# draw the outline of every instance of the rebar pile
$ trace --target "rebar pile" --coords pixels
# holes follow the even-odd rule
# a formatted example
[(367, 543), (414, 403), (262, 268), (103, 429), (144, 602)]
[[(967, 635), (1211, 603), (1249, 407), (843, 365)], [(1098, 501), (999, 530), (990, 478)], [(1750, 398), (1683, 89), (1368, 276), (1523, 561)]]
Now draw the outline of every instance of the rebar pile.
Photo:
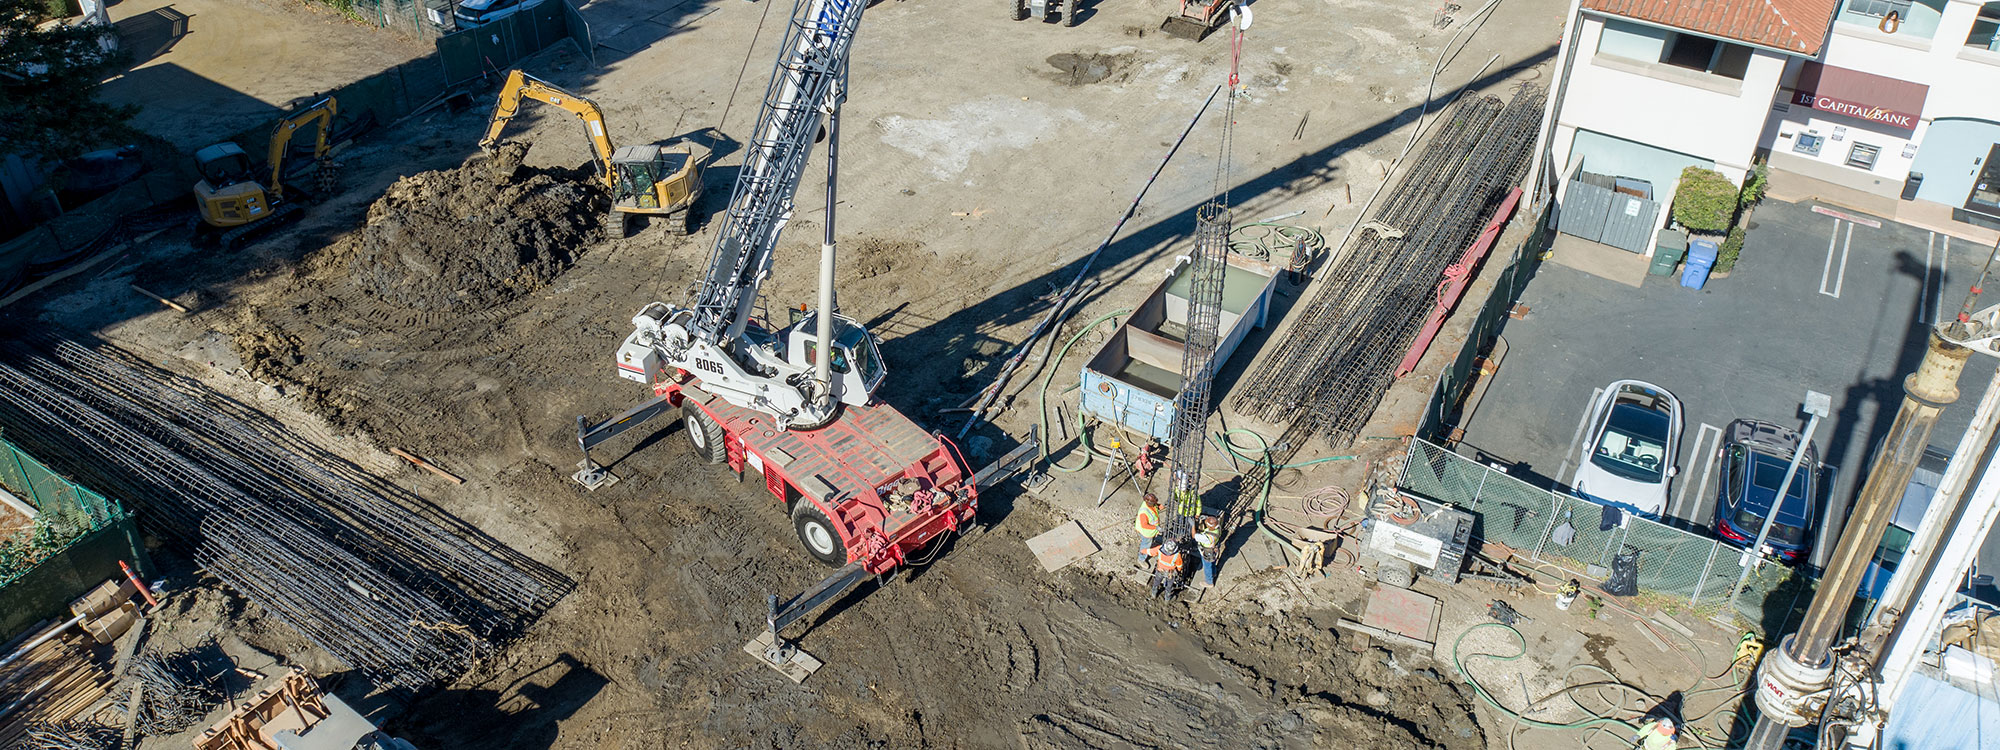
[(0, 346), (0, 422), (16, 428), (9, 436), (87, 484), (123, 495), (141, 508), (140, 519), (154, 532), (185, 547), (200, 566), (319, 646), (386, 688), (416, 690), (448, 680), (465, 670), (489, 645), (512, 637), (572, 588), (574, 583), (416, 498), (291, 435), (267, 418), (185, 379), (159, 371), (109, 347), (86, 347), (48, 335)]
[(121, 732), (117, 729), (100, 723), (76, 720), (59, 723), (34, 723), (27, 726), (23, 735), (17, 742), (9, 746), (10, 750), (110, 750), (122, 744)]
[(198, 665), (198, 649), (173, 654), (143, 653), (135, 657), (129, 668), (128, 678), (143, 685), (138, 714), (131, 721), (141, 735), (154, 736), (173, 734), (193, 726), (224, 700), (224, 695), (201, 677)]
[(1451, 108), (1437, 133), (1302, 312), (1284, 339), (1250, 375), (1235, 405), (1244, 413), (1294, 428), (1286, 430), (1295, 451), (1305, 437), (1322, 436), (1336, 448), (1347, 446), (1372, 415), (1391, 382), (1394, 369), (1436, 301), (1439, 284), (1447, 267), (1458, 259), (1507, 191), (1522, 179), (1545, 99), (1540, 87), (1525, 86), (1505, 105), (1492, 96), (1465, 100)]

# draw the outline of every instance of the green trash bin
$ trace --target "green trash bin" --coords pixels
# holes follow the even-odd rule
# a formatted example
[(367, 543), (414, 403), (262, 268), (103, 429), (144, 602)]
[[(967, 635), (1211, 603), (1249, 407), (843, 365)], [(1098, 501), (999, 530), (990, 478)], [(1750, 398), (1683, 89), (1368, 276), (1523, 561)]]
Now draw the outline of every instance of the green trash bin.
[(1684, 231), (1673, 229), (1661, 230), (1649, 270), (1650, 275), (1671, 276), (1686, 254), (1688, 246), (1688, 236)]

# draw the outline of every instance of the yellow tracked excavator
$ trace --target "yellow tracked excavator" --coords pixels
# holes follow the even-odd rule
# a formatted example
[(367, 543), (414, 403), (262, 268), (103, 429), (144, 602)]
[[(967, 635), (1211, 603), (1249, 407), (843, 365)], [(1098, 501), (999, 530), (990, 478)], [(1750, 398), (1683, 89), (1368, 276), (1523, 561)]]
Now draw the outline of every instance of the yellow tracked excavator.
[[(277, 122), (267, 147), (268, 181), (259, 181), (256, 167), (241, 145), (227, 141), (199, 149), (194, 156), (200, 179), (193, 189), (202, 220), (196, 240), (229, 248), (284, 222), (278, 218), (295, 216), (300, 207), (287, 197), (287, 180), (295, 181), (309, 176), (313, 184), (312, 194), (329, 195), (337, 185), (339, 165), (331, 160), (330, 134), (339, 107), (334, 97), (324, 97), (298, 108)], [(315, 136), (311, 162), (287, 172), (287, 163), (294, 134), (309, 126), (314, 126)]]
[(593, 102), (515, 69), (503, 84), (492, 117), (479, 146), (495, 161), (495, 167), (502, 175), (510, 175), (519, 162), (518, 154), (509, 159), (500, 154), (501, 135), (508, 122), (518, 114), (523, 100), (531, 99), (555, 106), (576, 116), (581, 121), (599, 166), (600, 176), (611, 195), (612, 204), (605, 221), (605, 233), (612, 238), (625, 238), (631, 215), (665, 216), (669, 234), (688, 235), (695, 227), (703, 192), (702, 170), (709, 155), (708, 148), (683, 140), (661, 144), (615, 147), (608, 134), (601, 109)]

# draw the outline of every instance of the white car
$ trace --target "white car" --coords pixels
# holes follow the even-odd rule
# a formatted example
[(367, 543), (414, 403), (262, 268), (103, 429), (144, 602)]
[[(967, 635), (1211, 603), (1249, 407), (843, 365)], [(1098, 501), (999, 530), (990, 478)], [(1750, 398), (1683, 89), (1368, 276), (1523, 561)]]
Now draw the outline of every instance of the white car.
[(547, 0), (462, 0), (455, 6), (454, 15), (456, 29), (467, 29), (489, 24), (508, 16), (538, 5)]
[(1591, 406), (1582, 459), (1570, 483), (1573, 490), (1589, 499), (1652, 519), (1659, 519), (1667, 507), (1669, 481), (1678, 472), (1674, 465), (1683, 424), (1682, 405), (1675, 396), (1663, 388), (1638, 380), (1619, 380), (1606, 387)]

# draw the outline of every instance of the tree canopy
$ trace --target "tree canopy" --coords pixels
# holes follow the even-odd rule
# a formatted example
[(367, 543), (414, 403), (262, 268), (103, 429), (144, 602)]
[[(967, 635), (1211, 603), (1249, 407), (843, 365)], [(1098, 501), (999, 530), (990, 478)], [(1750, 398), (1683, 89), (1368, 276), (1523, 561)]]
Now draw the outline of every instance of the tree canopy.
[(17, 153), (58, 161), (129, 138), (132, 133), (126, 123), (137, 107), (111, 105), (96, 99), (96, 91), (103, 79), (123, 62), (125, 56), (102, 43), (114, 30), (101, 26), (48, 23), (58, 18), (44, 0), (0, 0), (0, 154)]

